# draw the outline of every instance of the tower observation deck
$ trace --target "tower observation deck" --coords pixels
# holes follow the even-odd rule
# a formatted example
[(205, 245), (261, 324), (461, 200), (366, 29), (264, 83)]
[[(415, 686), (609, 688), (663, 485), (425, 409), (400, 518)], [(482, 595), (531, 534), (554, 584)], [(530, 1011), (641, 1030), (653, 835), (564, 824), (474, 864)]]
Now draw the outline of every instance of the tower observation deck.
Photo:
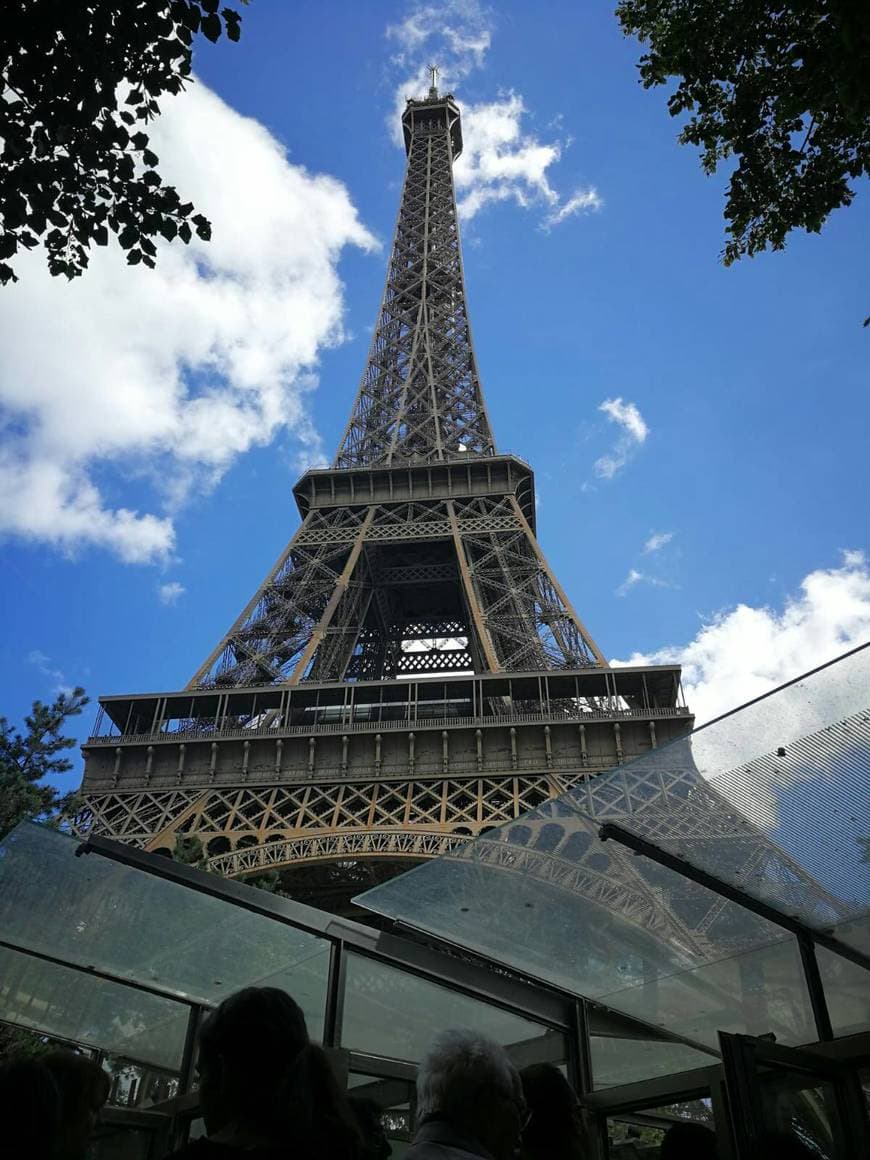
[(462, 147), (461, 114), (452, 96), (439, 94), (433, 85), (425, 99), (408, 101), (402, 122), (408, 161), (384, 293), (362, 380), (333, 464), (304, 474), (293, 490), (302, 524), (239, 616), (182, 691), (103, 697), (94, 734), (83, 748), (86, 762), (78, 827), (170, 854), (181, 836), (199, 838), (211, 868), (236, 877), (279, 869), (285, 889), (301, 900), (340, 910), (359, 889), (513, 818), (581, 781), (689, 730), (693, 717), (682, 702), (677, 665), (611, 669), (550, 568), (536, 539), (533, 471), (520, 457), (497, 450), (482, 390), (470, 328), (452, 169)]

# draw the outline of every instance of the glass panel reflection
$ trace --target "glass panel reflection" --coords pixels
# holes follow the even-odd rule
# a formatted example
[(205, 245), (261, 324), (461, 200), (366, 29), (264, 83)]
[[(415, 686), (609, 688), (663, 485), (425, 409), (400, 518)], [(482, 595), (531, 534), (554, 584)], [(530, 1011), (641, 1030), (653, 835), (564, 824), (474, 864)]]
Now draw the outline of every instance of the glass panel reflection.
[(558, 1063), (566, 1058), (564, 1037), (529, 1020), (365, 956), (348, 952), (342, 1030), (342, 1047), (414, 1063), (419, 1062), (434, 1036), (447, 1027), (467, 1027), (480, 1031), (506, 1047), (518, 1066), (546, 1060)]
[(180, 1068), (190, 1009), (185, 1005), (0, 947), (0, 1020), (82, 1044), (103, 1049), (109, 1053), (171, 1071)]
[(702, 1067), (717, 1065), (718, 1058), (673, 1041), (658, 1040), (621, 1039), (592, 1035), (590, 1041), (594, 1090), (632, 1083)]
[(156, 989), (211, 1005), (245, 985), (273, 985), (287, 989), (304, 1009), (312, 1037), (321, 1038), (330, 948), (328, 941), (215, 898), (97, 856), (76, 857), (77, 840), (39, 826), (24, 823), (0, 842), (0, 929), (8, 942), (152, 986)]
[[(796, 943), (781, 927), (612, 840), (603, 843), (598, 836), (603, 822), (616, 823), (806, 924), (834, 932), (857, 947), (870, 947), (870, 795), (866, 791), (870, 757), (870, 645), (689, 735), (604, 774), (560, 773), (566, 792), (515, 820), (356, 899), (375, 912), (502, 961), (516, 969), (713, 1048), (718, 1030), (775, 1035), (780, 1043), (802, 1044), (817, 1038)], [(827, 979), (842, 1026), (860, 1025), (855, 973), (846, 966)]]
[(858, 1033), (870, 1029), (870, 972), (851, 962), (820, 947), (816, 947), (816, 954), (833, 1030), (836, 1037)]

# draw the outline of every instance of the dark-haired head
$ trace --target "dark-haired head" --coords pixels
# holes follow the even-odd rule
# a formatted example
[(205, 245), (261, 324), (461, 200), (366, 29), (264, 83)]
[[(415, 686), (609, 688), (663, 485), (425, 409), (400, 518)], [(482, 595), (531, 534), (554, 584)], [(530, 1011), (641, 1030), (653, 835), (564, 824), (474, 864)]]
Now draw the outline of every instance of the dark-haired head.
[(324, 1052), (310, 1041), (302, 1009), (289, 995), (277, 988), (249, 988), (231, 995), (202, 1023), (199, 1038), (200, 1103), (209, 1135), (229, 1129), (241, 1136), (277, 1144), (293, 1144), (298, 1154), (327, 1154), (342, 1157), (356, 1155), (358, 1136), (349, 1110)]
[(8, 1147), (10, 1156), (31, 1157), (35, 1160), (53, 1160), (60, 1129), (60, 1098), (57, 1086), (48, 1070), (39, 1059), (25, 1058), (12, 1058), (0, 1064), (0, 1118), (4, 1146)]
[(578, 1100), (572, 1087), (560, 1070), (551, 1063), (529, 1065), (520, 1072), (524, 1098), (529, 1112), (529, 1119), (523, 1133), (523, 1151), (527, 1157), (564, 1157), (568, 1160), (581, 1154), (581, 1126)]
[(679, 1123), (673, 1125), (667, 1130), (660, 1149), (660, 1160), (716, 1160), (716, 1135), (710, 1128), (702, 1124), (692, 1123)]
[(110, 1089), (109, 1077), (98, 1064), (86, 1056), (67, 1050), (56, 1050), (45, 1055), (41, 1060), (56, 1084), (60, 1099), (60, 1132), (59, 1145), (56, 1153), (58, 1160), (80, 1160), (85, 1154), (101, 1108), (106, 1102)]

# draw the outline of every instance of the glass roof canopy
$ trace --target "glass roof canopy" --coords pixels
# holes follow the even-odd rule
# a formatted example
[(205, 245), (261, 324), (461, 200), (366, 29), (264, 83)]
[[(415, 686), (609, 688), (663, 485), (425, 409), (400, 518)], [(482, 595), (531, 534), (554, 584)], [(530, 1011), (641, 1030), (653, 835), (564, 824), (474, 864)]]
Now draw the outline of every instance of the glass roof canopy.
[[(413, 1069), (435, 1032), (448, 1025), (476, 1026), (507, 1047), (520, 1064), (546, 1060), (572, 1066), (576, 1010), (573, 998), (501, 975), (487, 968), (247, 886), (97, 837), (86, 843), (42, 826), (23, 823), (0, 841), (0, 1020), (184, 1077), (198, 1013), (246, 985), (274, 985), (285, 989), (302, 1005), (312, 1038), (348, 1053), (352, 1066), (368, 1075), (392, 1074), (386, 1063)], [(600, 1013), (596, 1021), (601, 1032), (655, 1042), (656, 1033)]]
[(562, 796), (458, 849), (367, 892), (355, 901), (392, 920), (511, 965), (514, 969), (715, 1050), (718, 1030), (756, 1035), (773, 1033), (781, 1044), (805, 1044), (870, 1028), (870, 645), (864, 646), (685, 737), (609, 772), (587, 777)]
[[(23, 824), (0, 841), (0, 1019), (179, 1075), (187, 1085), (193, 1035), (200, 1012), (244, 985), (271, 984), (286, 988), (303, 1006), (313, 1037), (346, 1052), (351, 1076), (410, 1076), (434, 1032), (448, 1025), (476, 1026), (506, 1045), (518, 1064), (547, 1060), (566, 1065), (583, 1092), (715, 1066), (718, 1030), (775, 1035), (780, 1044), (809, 1043), (870, 1028), (870, 711), (870, 647), (859, 650), (645, 758), (579, 783), (570, 792), (445, 858), (426, 864), (363, 896), (368, 908), (426, 934), (428, 943), (372, 929), (96, 836), (85, 843), (41, 826)], [(461, 957), (429, 937), (474, 952)], [(601, 826), (617, 827), (604, 841)]]

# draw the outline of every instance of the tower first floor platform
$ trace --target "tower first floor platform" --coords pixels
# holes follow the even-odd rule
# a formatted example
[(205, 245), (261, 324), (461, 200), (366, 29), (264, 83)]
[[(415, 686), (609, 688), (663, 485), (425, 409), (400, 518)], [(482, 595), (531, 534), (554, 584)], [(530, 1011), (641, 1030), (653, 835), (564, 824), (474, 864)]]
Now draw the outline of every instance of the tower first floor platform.
[(683, 702), (678, 666), (447, 676), (439, 679), (201, 689), (103, 698), (94, 733), (83, 748), (86, 762), (78, 831), (100, 833), (149, 850), (171, 853), (179, 836), (198, 837), (213, 869), (230, 875), (373, 858), (394, 868), (443, 853), (561, 793), (691, 730), (693, 718)]

